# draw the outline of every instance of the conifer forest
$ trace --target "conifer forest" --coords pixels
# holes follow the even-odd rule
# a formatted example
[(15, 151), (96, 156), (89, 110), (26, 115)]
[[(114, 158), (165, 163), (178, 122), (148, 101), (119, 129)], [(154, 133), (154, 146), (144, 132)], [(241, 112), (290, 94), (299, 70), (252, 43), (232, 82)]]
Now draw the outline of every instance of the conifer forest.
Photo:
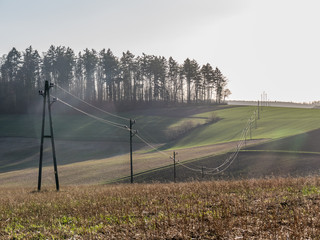
[(25, 113), (35, 101), (39, 101), (38, 90), (42, 89), (46, 80), (59, 86), (82, 99), (98, 106), (106, 106), (110, 104), (117, 106), (134, 106), (157, 103), (161, 104), (222, 103), (231, 93), (227, 86), (227, 79), (217, 67), (213, 67), (210, 63), (201, 66), (196, 60), (187, 58), (183, 63), (179, 63), (171, 57), (167, 57), (143, 54), (137, 57), (129, 51), (123, 52), (120, 57), (114, 55), (110, 49), (98, 51), (91, 49), (86, 49), (76, 54), (70, 47), (58, 46), (50, 46), (47, 52), (40, 53), (31, 46), (21, 52), (14, 48), (0, 58), (0, 110), (4, 113)]

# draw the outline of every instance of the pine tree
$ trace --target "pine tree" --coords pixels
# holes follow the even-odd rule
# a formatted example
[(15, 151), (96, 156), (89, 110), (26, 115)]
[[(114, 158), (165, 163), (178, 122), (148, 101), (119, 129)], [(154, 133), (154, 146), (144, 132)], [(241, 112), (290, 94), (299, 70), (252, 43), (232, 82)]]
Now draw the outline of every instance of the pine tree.
[(217, 67), (215, 70), (215, 75), (214, 73), (215, 78), (216, 96), (216, 101), (219, 105), (221, 103), (222, 97), (224, 95), (222, 95), (224, 88), (226, 85), (226, 81), (227, 81), (225, 77)]
[(96, 100), (96, 95), (95, 80), (95, 73), (97, 66), (98, 60), (97, 53), (94, 49), (90, 50), (86, 48), (82, 57), (84, 69), (85, 83), (86, 87), (85, 92), (85, 99), (88, 101), (92, 102)]
[(171, 93), (171, 101), (175, 102), (175, 104), (178, 100), (179, 81), (179, 66), (177, 62), (171, 57), (169, 57), (168, 66), (168, 76), (170, 85)]
[(73, 91), (75, 95), (77, 95), (79, 98), (84, 99), (85, 93), (85, 87), (84, 68), (84, 64), (82, 54), (83, 53), (79, 52), (77, 57), (75, 61), (75, 68), (74, 72), (75, 78), (74, 83), (74, 87)]
[(111, 50), (109, 48), (106, 52), (104, 48), (99, 54), (99, 65), (102, 69), (102, 76), (103, 78), (99, 85), (102, 89), (102, 83), (105, 82), (107, 86), (106, 89), (107, 98), (109, 102), (114, 101), (115, 103), (116, 99), (116, 88), (115, 84), (117, 79), (119, 75), (119, 64), (118, 60), (113, 54)]
[(123, 83), (123, 93), (124, 101), (130, 101), (133, 99), (132, 96), (132, 82), (133, 78), (134, 62), (134, 55), (129, 51), (128, 50), (125, 54), (124, 52), (120, 60), (122, 77)]
[(36, 92), (37, 92), (36, 87), (40, 88), (41, 83), (40, 76), (40, 66), (41, 60), (40, 56), (36, 50), (35, 50), (30, 46), (31, 47), (27, 48), (23, 54), (23, 59), (21, 68), (19, 70), (19, 75), (20, 81), (19, 81), (22, 86), (24, 90), (21, 94), (19, 100), (18, 98), (19, 106), (24, 109), (27, 109), (31, 101), (37, 97)]
[[(204, 86), (203, 91), (204, 91), (203, 96), (204, 94), (204, 100), (205, 100), (209, 101), (212, 97), (212, 92), (214, 85), (214, 71), (212, 67), (208, 62), (207, 64), (202, 66), (201, 70), (201, 74), (202, 74), (204, 82)], [(205, 96), (206, 93), (206, 98)]]
[(4, 102), (4, 107), (6, 110), (15, 112), (19, 111), (19, 108), (17, 100), (18, 95), (23, 91), (23, 89), (20, 85), (20, 82), (18, 76), (22, 61), (21, 60), (21, 53), (14, 48), (12, 48), (12, 50), (8, 53), (2, 66), (1, 67), (1, 72), (2, 80), (5, 84), (4, 85), (5, 91), (3, 96), (2, 96), (4, 99), (3, 104)]

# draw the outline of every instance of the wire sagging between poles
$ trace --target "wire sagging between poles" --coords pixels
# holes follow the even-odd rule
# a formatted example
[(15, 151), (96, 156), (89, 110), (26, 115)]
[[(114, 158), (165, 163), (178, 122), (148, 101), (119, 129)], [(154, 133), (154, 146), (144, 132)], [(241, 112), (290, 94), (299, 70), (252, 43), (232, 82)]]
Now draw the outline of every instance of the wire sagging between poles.
[(118, 115), (114, 114), (111, 113), (95, 106), (87, 102), (71, 93), (57, 84), (56, 85), (57, 87), (66, 93), (75, 98), (83, 103), (84, 103), (89, 106), (99, 111), (114, 117), (124, 120), (131, 120), (128, 118), (122, 117)]
[[(206, 168), (205, 174), (214, 175), (220, 174), (221, 173), (227, 170), (232, 164), (237, 157), (241, 149), (245, 143), (248, 132), (250, 129), (254, 121), (253, 119), (253, 115), (255, 116), (255, 111), (251, 117), (249, 118), (245, 126), (241, 132), (240, 139), (237, 145), (236, 146), (236, 150), (228, 157), (218, 166), (214, 168)], [(203, 169), (197, 169), (187, 166), (184, 164), (178, 161), (178, 164), (192, 171), (197, 172), (203, 172)]]
[(129, 131), (130, 131), (128, 127), (125, 125), (120, 124), (101, 118), (100, 118), (84, 111), (69, 104), (62, 100), (58, 98), (56, 98), (57, 100), (58, 101), (71, 108), (75, 110), (92, 118), (96, 120), (110, 125), (121, 129), (125, 129)]

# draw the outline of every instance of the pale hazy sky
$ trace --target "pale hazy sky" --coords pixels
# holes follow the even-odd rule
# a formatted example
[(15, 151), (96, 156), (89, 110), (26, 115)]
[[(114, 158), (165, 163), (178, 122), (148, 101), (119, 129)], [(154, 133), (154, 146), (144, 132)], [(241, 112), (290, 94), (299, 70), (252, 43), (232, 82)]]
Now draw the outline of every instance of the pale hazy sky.
[(99, 51), (104, 48), (109, 48), (119, 57), (123, 51), (129, 50), (136, 55), (146, 54), (159, 55), (167, 57), (171, 56), (181, 64), (187, 57), (197, 60), (199, 64), (209, 63), (220, 68), (223, 73), (229, 80), (229, 88), (232, 92), (230, 99), (258, 100), (263, 90), (267, 93), (270, 100), (306, 102), (320, 100), (320, 1), (316, 0), (85, 0), (0, 0), (0, 55), (7, 54), (13, 46), (22, 51), (31, 45), (40, 52), (47, 51), (50, 45), (62, 45), (70, 47), (77, 52), (87, 48), (93, 48)]

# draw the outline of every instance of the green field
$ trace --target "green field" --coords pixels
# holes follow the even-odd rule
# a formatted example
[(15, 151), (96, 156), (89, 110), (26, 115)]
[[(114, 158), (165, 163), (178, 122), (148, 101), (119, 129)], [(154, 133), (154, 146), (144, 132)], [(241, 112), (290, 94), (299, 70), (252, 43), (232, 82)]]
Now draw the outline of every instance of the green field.
[[(199, 107), (195, 109), (188, 107), (176, 108), (164, 109), (148, 110), (144, 111), (123, 113), (120, 116), (137, 120), (134, 128), (139, 130), (143, 136), (147, 137), (154, 143), (164, 143), (168, 141), (166, 133), (169, 129), (177, 127), (186, 122), (191, 122), (194, 126), (205, 123), (207, 117), (196, 117), (192, 115), (188, 115), (189, 112), (197, 112), (208, 111), (221, 108), (220, 107)], [(72, 140), (111, 141), (127, 141), (129, 135), (127, 130), (114, 127), (105, 123), (98, 121), (80, 113), (78, 114), (67, 114), (53, 113), (53, 124), (55, 137), (58, 139)], [(0, 115), (0, 137), (23, 137), (40, 138), (42, 115)], [(129, 120), (118, 119), (108, 115), (103, 115), (95, 113), (90, 113), (109, 121), (115, 122), (124, 126), (129, 126)], [(48, 127), (48, 120), (45, 125)]]
[[(181, 162), (196, 159), (212, 159), (206, 161), (214, 165), (216, 157), (211, 157), (224, 154), (235, 147), (248, 120), (256, 109), (256, 107), (210, 106), (179, 107), (141, 110), (132, 112), (121, 113), (123, 117), (135, 118), (137, 122), (134, 126), (143, 138), (152, 145), (160, 148), (162, 152), (158, 152), (134, 137), (134, 172), (137, 173), (169, 165), (173, 162), (169, 157), (173, 151), (179, 150), (179, 158)], [(62, 114), (53, 112), (53, 121), (56, 140), (59, 169), (62, 169), (61, 178), (64, 179), (64, 184), (104, 183), (116, 178), (127, 176), (129, 172), (129, 132), (100, 122), (83, 115)], [(41, 115), (0, 115), (0, 173), (0, 181), (4, 184), (12, 184), (13, 179), (20, 179), (24, 184), (34, 185), (38, 162)], [(252, 139), (248, 144), (274, 141), (301, 134), (320, 128), (320, 109), (307, 109), (264, 107), (260, 114), (260, 119), (252, 127)], [(52, 165), (49, 144), (46, 144), (45, 167), (44, 171), (50, 173)], [(296, 147), (281, 150), (299, 153), (308, 152), (318, 153), (318, 149), (300, 148)], [(172, 138), (172, 133), (183, 130), (185, 125), (190, 127), (184, 132)], [(109, 120), (118, 121), (109, 117), (99, 115)], [(218, 121), (210, 122), (213, 115)], [(260, 152), (267, 149), (257, 147)], [(123, 121), (124, 126), (129, 124)], [(275, 149), (269, 148), (269, 152)]]
[[(276, 139), (291, 136), (310, 131), (315, 129), (320, 128), (320, 109), (279, 108), (275, 107), (265, 107), (260, 114), (260, 118), (257, 122), (257, 129), (253, 125), (252, 136), (253, 139)], [(178, 141), (171, 148), (181, 148), (205, 145), (234, 141), (239, 139), (242, 130), (245, 126), (249, 117), (251, 116), (256, 109), (255, 107), (239, 107), (235, 108), (229, 108), (215, 111), (215, 114), (223, 120), (211, 125), (200, 127)], [(210, 117), (211, 112), (195, 115), (198, 117)]]
[[(166, 132), (175, 127), (179, 127), (185, 122), (191, 122), (194, 126), (199, 125), (191, 132), (174, 142), (173, 147), (182, 148), (206, 145), (239, 140), (240, 134), (248, 119), (256, 109), (256, 107), (216, 107), (189, 107), (162, 109), (158, 109), (125, 113), (121, 116), (129, 117), (136, 120), (134, 127), (140, 131), (142, 136), (149, 138), (152, 143), (167, 143), (171, 140), (166, 136)], [(275, 139), (294, 135), (320, 128), (320, 109), (314, 109), (282, 108), (272, 107), (265, 107), (260, 113), (260, 118), (257, 122), (258, 127), (252, 132), (255, 139), (268, 138)], [(84, 115), (53, 115), (53, 122), (56, 139), (82, 140), (127, 141), (128, 135), (127, 131), (99, 122)], [(40, 137), (41, 115), (0, 115), (0, 137)], [(99, 116), (103, 118), (124, 125), (129, 125), (128, 121), (115, 119), (107, 115), (103, 116)], [(204, 124), (213, 114), (221, 119), (221, 120), (213, 124)], [(198, 114), (192, 114), (192, 112), (203, 112)]]

